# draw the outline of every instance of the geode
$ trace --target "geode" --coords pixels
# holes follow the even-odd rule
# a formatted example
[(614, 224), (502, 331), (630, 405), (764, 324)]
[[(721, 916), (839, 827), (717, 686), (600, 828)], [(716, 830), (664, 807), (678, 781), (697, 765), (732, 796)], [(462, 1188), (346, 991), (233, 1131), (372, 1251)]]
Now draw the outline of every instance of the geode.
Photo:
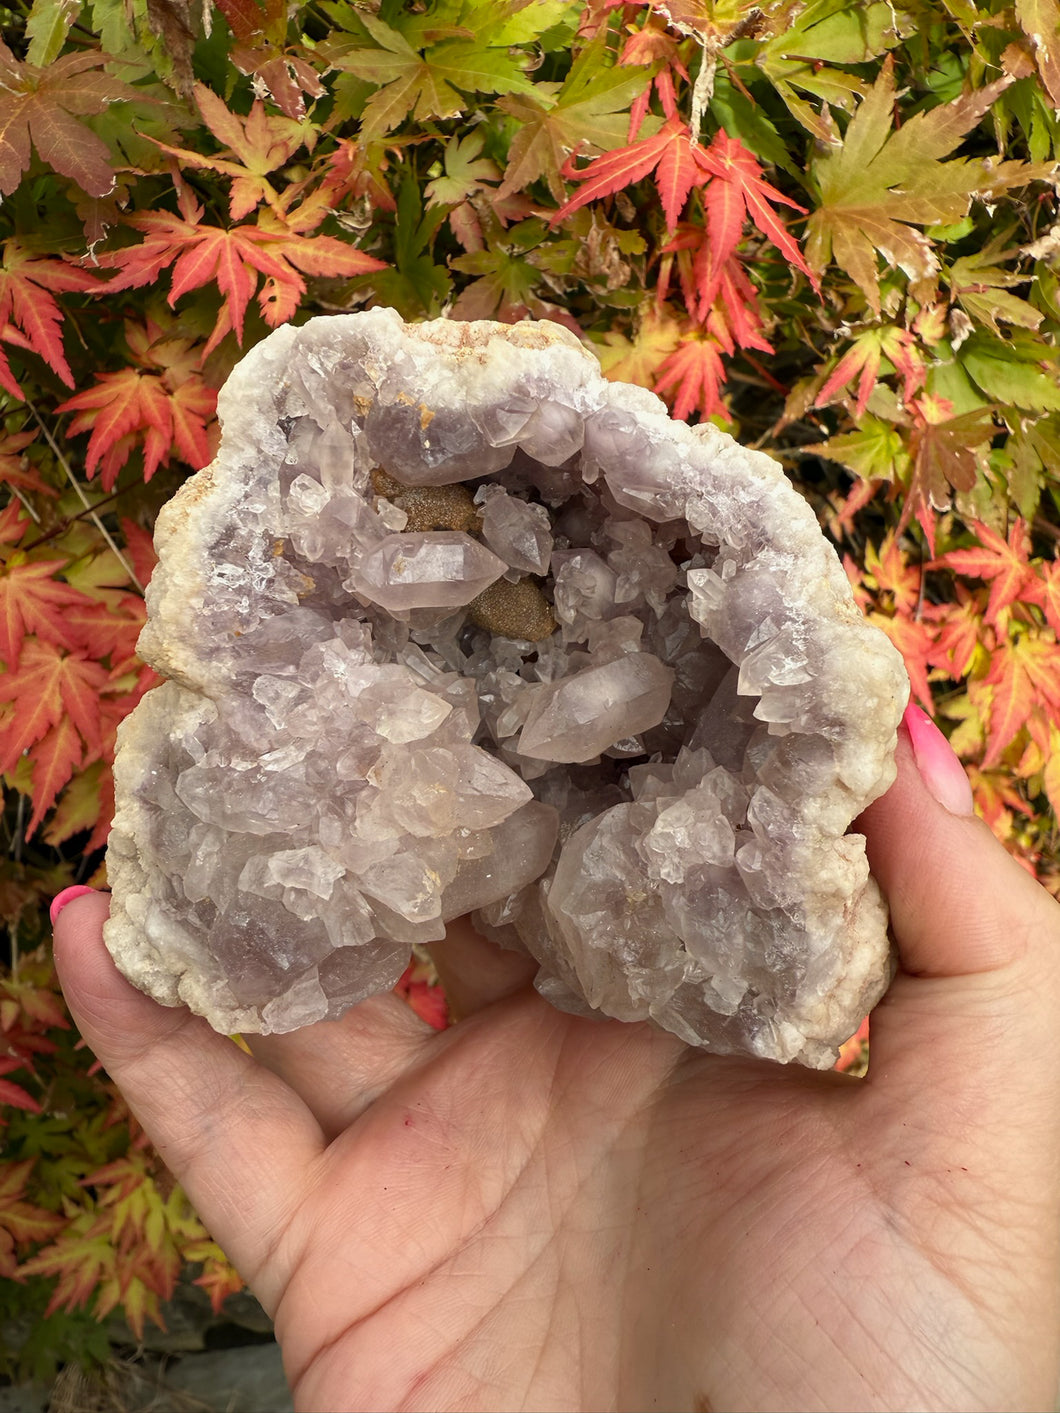
[(148, 694), (122, 727), (115, 771), (117, 809), (107, 862), (114, 900), (106, 940), (125, 976), (164, 1004), (186, 1003), (222, 1032), (283, 1032), (339, 1014), (399, 980), (413, 946), (442, 939), (447, 921), (469, 912), (488, 937), (532, 954), (540, 993), (563, 1009), (657, 1023), (693, 1045), (824, 1067), (885, 989), (891, 970), (886, 911), (851, 820), (889, 785), (907, 679), (898, 653), (859, 613), (836, 555), (777, 463), (710, 426), (675, 423), (651, 392), (605, 381), (594, 358), (559, 325), (435, 322), (409, 327), (387, 309), (283, 326), (244, 358), (218, 399), (224, 434), (216, 461), (189, 481), (160, 515), (141, 655), (169, 680)]

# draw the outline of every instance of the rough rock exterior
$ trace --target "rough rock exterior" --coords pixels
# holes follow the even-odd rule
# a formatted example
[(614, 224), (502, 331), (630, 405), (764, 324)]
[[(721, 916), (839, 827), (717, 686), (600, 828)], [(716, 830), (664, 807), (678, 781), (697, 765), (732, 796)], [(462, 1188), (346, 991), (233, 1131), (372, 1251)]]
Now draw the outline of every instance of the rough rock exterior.
[(777, 464), (716, 430), (672, 422), (655, 395), (602, 379), (595, 359), (554, 324), (405, 324), (382, 309), (281, 328), (245, 358), (220, 396), (220, 455), (162, 511), (141, 654), (170, 680), (149, 694), (122, 727), (116, 771), (118, 807), (107, 861), (114, 897), (106, 941), (125, 975), (164, 1004), (186, 1003), (222, 1031), (281, 1032), (339, 1014), (399, 979), (413, 944), (441, 939), (446, 921), (472, 910), (485, 932), (539, 961), (538, 989), (559, 1007), (657, 1023), (696, 1045), (824, 1067), (883, 990), (891, 973), (885, 909), (850, 821), (892, 782), (895, 732), (908, 692), (903, 666), (887, 639), (861, 619), (836, 556)]

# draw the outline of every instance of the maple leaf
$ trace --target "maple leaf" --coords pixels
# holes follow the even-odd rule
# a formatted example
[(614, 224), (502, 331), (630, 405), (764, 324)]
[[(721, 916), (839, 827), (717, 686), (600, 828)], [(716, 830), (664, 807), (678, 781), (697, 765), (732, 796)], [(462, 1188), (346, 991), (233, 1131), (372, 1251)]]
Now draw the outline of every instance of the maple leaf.
[(142, 244), (108, 254), (107, 263), (120, 271), (105, 284), (108, 290), (134, 289), (155, 281), (164, 270), (173, 266), (168, 304), (172, 307), (182, 295), (213, 281), (223, 297), (218, 321), (202, 353), (205, 358), (230, 330), (241, 344), (247, 307), (262, 275), (267, 281), (258, 299), (266, 323), (275, 328), (293, 314), (306, 288), (299, 273), (336, 277), (359, 275), (384, 269), (384, 263), (335, 238), (324, 236), (307, 237), (243, 224), (227, 230), (201, 223), (202, 208), (182, 190), (180, 216), (164, 212), (149, 212), (131, 217), (127, 223), (146, 235)]
[(848, 127), (843, 142), (818, 155), (812, 167), (821, 199), (808, 220), (806, 253), (809, 264), (819, 276), (831, 260), (852, 278), (876, 314), (881, 313), (877, 253), (909, 275), (914, 295), (921, 303), (930, 298), (940, 266), (929, 238), (913, 226), (955, 222), (965, 215), (973, 194), (1013, 176), (988, 169), (983, 162), (964, 158), (942, 162), (1012, 81), (1008, 76), (930, 110), (917, 113), (893, 132), (892, 117), (896, 93), (892, 61), (889, 55), (872, 89), (866, 94)]
[(1007, 540), (983, 522), (975, 522), (971, 527), (982, 548), (954, 550), (942, 555), (933, 567), (945, 566), (963, 575), (992, 583), (988, 605), (982, 621), (996, 625), (999, 615), (1033, 586), (1036, 576), (1028, 561), (1029, 539), (1023, 519), (1017, 519), (1011, 529)]
[(955, 680), (963, 679), (972, 668), (973, 662), (982, 646), (982, 613), (977, 597), (962, 585), (956, 585), (956, 602), (924, 605), (924, 614), (936, 625), (935, 640), (930, 659), (931, 665), (940, 668)]
[(106, 492), (112, 490), (119, 471), (126, 462), (135, 440), (142, 440), (144, 452), (144, 480), (148, 482), (160, 465), (168, 465), (171, 448), (193, 469), (201, 469), (212, 458), (206, 427), (216, 408), (216, 393), (199, 380), (185, 382), (170, 391), (163, 376), (126, 368), (114, 373), (96, 374), (96, 385), (61, 404), (57, 411), (77, 411), (68, 431), (73, 435), (91, 431), (85, 469), (90, 479), (102, 465), (101, 482)]
[[(896, 477), (903, 476), (909, 467), (909, 455), (901, 433), (891, 422), (866, 413), (859, 421), (857, 431), (835, 435), (824, 442), (807, 445), (802, 448), (803, 453), (814, 453), (844, 466), (868, 486), (874, 481), (893, 481)], [(850, 510), (861, 509), (861, 504), (853, 506)]]
[(426, 185), (427, 208), (439, 205), (458, 205), (488, 185), (501, 179), (499, 169), (491, 159), (482, 157), (484, 138), (476, 132), (461, 137), (455, 136), (447, 143), (444, 155), (444, 175), (435, 178)]
[(819, 288), (816, 275), (807, 264), (796, 242), (773, 210), (773, 204), (780, 203), (803, 215), (805, 209), (763, 179), (761, 166), (744, 146), (721, 128), (707, 149), (698, 148), (694, 156), (704, 175), (703, 201), (706, 218), (706, 237), (701, 246), (702, 269), (699, 278), (701, 311), (712, 304), (723, 279), (723, 273), (737, 247), (748, 219), (781, 253), (791, 265), (809, 277), (815, 289)]
[(572, 169), (568, 163), (563, 169), (563, 175), (581, 184), (581, 189), (551, 216), (553, 226), (590, 202), (615, 193), (653, 174), (667, 224), (671, 230), (675, 228), (692, 187), (703, 179), (703, 170), (696, 160), (698, 144), (692, 142), (687, 125), (678, 115), (669, 118), (657, 133), (596, 158), (583, 170)]
[(410, 112), (419, 124), (431, 118), (452, 118), (466, 111), (467, 103), (461, 91), (496, 94), (531, 93), (534, 87), (523, 71), (518, 58), (505, 47), (492, 47), (487, 35), (445, 39), (420, 51), (398, 30), (363, 9), (356, 14), (366, 36), (351, 49), (335, 48), (327, 53), (332, 65), (378, 87), (363, 108), (361, 130), (363, 138), (384, 136), (400, 124)]
[(246, 120), (231, 112), (221, 99), (202, 84), (195, 84), (194, 91), (196, 102), (208, 128), (237, 161), (219, 156), (208, 156), (153, 139), (158, 147), (178, 159), (183, 167), (212, 170), (232, 178), (229, 196), (229, 216), (234, 221), (241, 220), (264, 201), (279, 210), (280, 195), (268, 180), (268, 175), (286, 164), (297, 150), (313, 138), (313, 127), (284, 116), (267, 116), (263, 101), (256, 99)]
[(17, 551), (0, 570), (0, 659), (10, 672), (18, 669), (22, 642), (27, 635), (34, 635), (41, 640), (71, 650), (77, 646), (63, 618), (70, 608), (90, 602), (86, 595), (53, 577), (54, 572), (65, 568), (66, 560), (44, 560), (28, 561)]
[(1038, 576), (1026, 595), (1027, 601), (1037, 604), (1042, 608), (1047, 622), (1056, 634), (1060, 635), (1060, 560), (1039, 565)]
[(913, 467), (908, 496), (908, 511), (945, 509), (950, 503), (951, 491), (969, 491), (973, 489), (988, 446), (996, 432), (991, 408), (979, 408), (956, 417), (951, 416), (952, 404), (947, 399), (924, 396), (910, 404), (915, 420), (909, 436), (909, 449)]
[(945, 274), (951, 290), (964, 310), (974, 321), (1001, 337), (1000, 324), (1004, 323), (1034, 330), (1038, 328), (1045, 316), (1025, 301), (1007, 293), (1008, 288), (1029, 282), (1032, 276), (1007, 269), (993, 262), (1014, 258), (1020, 253), (1016, 249), (1005, 249), (1006, 241), (1012, 232), (1008, 231), (994, 238), (981, 250), (954, 260)]
[(633, 341), (617, 330), (606, 331), (595, 339), (595, 348), (605, 376), (611, 380), (635, 384), (653, 390), (657, 382), (659, 368), (664, 359), (675, 350), (681, 340), (681, 325), (667, 305), (652, 300), (641, 311)]
[(185, 1263), (202, 1264), (202, 1273), (194, 1279), (193, 1283), (206, 1291), (210, 1299), (211, 1307), (215, 1314), (221, 1314), (226, 1300), (231, 1295), (244, 1289), (245, 1283), (218, 1245), (207, 1237), (184, 1245), (182, 1252)]
[(25, 750), (32, 747), (66, 716), (70, 717), (90, 749), (98, 750), (101, 742), (99, 693), (107, 679), (106, 669), (82, 652), (65, 654), (56, 646), (32, 637), (24, 640), (18, 669), (0, 674), (0, 704), (8, 704), (9, 710), (0, 721), (0, 774), (13, 769)]
[(0, 1278), (16, 1279), (18, 1275), (15, 1257), (17, 1248), (47, 1241), (62, 1229), (65, 1219), (25, 1201), (26, 1187), (36, 1159), (31, 1158), (20, 1161), (0, 1164)]
[(997, 763), (1005, 750), (1018, 735), (1035, 705), (1040, 702), (1046, 704), (1054, 716), (1060, 713), (1060, 647), (1052, 634), (1029, 631), (1015, 637), (1001, 636), (991, 654), (989, 670), (983, 679), (983, 685), (990, 688), (989, 730), (982, 765), (986, 769)]
[(57, 491), (42, 480), (39, 473), (24, 455), (25, 449), (37, 440), (37, 433), (31, 430), (8, 433), (0, 432), (0, 482), (50, 498), (56, 498)]
[(562, 202), (565, 192), (560, 172), (571, 152), (587, 149), (607, 152), (623, 144), (628, 124), (628, 104), (649, 85), (651, 70), (608, 66), (606, 49), (602, 41), (587, 45), (573, 64), (567, 78), (558, 90), (537, 83), (529, 94), (503, 96), (496, 105), (521, 125), (510, 143), (508, 164), (496, 199), (501, 200), (527, 189), (542, 176), (555, 199)]
[(1015, 13), (1017, 21), (1030, 43), (1041, 79), (1054, 109), (1060, 109), (1060, 7), (1055, 0), (1015, 0)]
[(685, 420), (696, 409), (704, 418), (712, 415), (721, 408), (721, 389), (725, 379), (725, 371), (718, 342), (708, 334), (697, 332), (684, 340), (662, 363), (654, 390), (658, 395), (675, 389), (672, 409), (674, 417)]
[(25, 834), (27, 840), (33, 835), (61, 791), (71, 779), (81, 762), (84, 751), (83, 742), (70, 716), (63, 716), (34, 747), (32, 753), (32, 792), (33, 810)]
[(30, 162), (31, 142), (43, 162), (74, 182), (91, 197), (103, 197), (113, 190), (115, 181), (109, 149), (100, 138), (77, 118), (101, 113), (112, 102), (138, 96), (128, 85), (97, 71), (107, 62), (107, 56), (98, 52), (70, 53), (42, 67), (18, 61), (5, 44), (0, 43), (0, 194), (13, 194)]
[[(100, 287), (99, 281), (88, 272), (58, 259), (34, 257), (12, 239), (5, 242), (0, 270), (0, 340), (32, 350), (69, 386), (73, 386), (73, 377), (63, 351), (61, 332), (63, 316), (53, 294), (95, 291)], [(0, 352), (0, 384), (17, 398), (22, 399), (22, 394), (11, 372), (6, 357)]]
[[(0, 1077), (0, 1110), (5, 1105), (36, 1113), (41, 1113), (40, 1104), (21, 1086)], [(0, 1056), (0, 1076), (24, 1067), (24, 1061), (20, 1058)], [(0, 1123), (4, 1121), (0, 1111)]]
[(666, 26), (662, 18), (650, 11), (646, 15), (642, 28), (631, 32), (618, 59), (619, 65), (647, 66), (653, 71), (654, 79), (631, 104), (627, 142), (634, 142), (648, 111), (653, 86), (657, 92), (666, 117), (673, 117), (677, 110), (672, 74), (676, 72), (688, 83), (690, 75), (680, 56), (679, 39)]
[(885, 357), (903, 377), (903, 396), (908, 402), (922, 384), (926, 375), (926, 367), (912, 333), (892, 325), (868, 327), (855, 338), (852, 345), (838, 361), (818, 393), (813, 405), (818, 408), (825, 406), (857, 376), (858, 380), (854, 417), (859, 419), (864, 415), (870, 397), (879, 377), (882, 362)]
[(86, 1304), (104, 1278), (113, 1272), (117, 1257), (110, 1240), (107, 1224), (92, 1210), (86, 1210), (64, 1223), (58, 1238), (19, 1267), (20, 1275), (58, 1277), (46, 1311), (48, 1316), (61, 1308), (72, 1309)]
[[(229, 26), (236, 41), (227, 54), (231, 62), (241, 73), (251, 76), (256, 98), (262, 98), (267, 93), (288, 118), (300, 120), (305, 114), (305, 97), (322, 98), (327, 92), (317, 72), (304, 56), (306, 51), (300, 46), (286, 47), (288, 12), (286, 0), (266, 0), (260, 5), (253, 0), (214, 0)], [(209, 11), (210, 0), (206, 0), (205, 11)]]

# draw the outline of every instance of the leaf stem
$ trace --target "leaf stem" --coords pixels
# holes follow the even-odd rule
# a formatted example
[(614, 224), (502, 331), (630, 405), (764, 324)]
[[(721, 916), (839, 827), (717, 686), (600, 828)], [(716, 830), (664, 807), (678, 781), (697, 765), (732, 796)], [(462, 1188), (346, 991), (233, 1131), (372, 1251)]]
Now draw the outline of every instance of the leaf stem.
[(87, 513), (139, 592), (144, 594), (144, 587), (139, 580), (132, 566), (114, 540), (88, 500), (82, 487), (46, 424), (40, 416), (33, 402), (27, 397), (27, 405), (38, 424), (49, 446), (79, 497)]

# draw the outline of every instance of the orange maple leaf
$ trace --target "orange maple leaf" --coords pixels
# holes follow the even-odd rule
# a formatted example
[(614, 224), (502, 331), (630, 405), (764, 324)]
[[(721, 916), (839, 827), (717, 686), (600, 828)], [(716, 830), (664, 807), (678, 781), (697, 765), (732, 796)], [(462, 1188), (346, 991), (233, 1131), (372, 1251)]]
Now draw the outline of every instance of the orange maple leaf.
[(9, 672), (18, 669), (23, 640), (29, 635), (70, 650), (78, 646), (64, 618), (68, 610), (91, 602), (82, 592), (52, 577), (54, 571), (66, 568), (65, 560), (26, 561), (23, 555), (17, 552), (0, 570), (0, 657)]
[(967, 675), (982, 638), (983, 621), (978, 600), (965, 586), (958, 584), (956, 588), (956, 601), (936, 605), (924, 604), (924, 616), (936, 624), (936, 635), (929, 662), (957, 681)]
[(156, 281), (162, 272), (172, 266), (169, 302), (171, 308), (182, 295), (213, 282), (223, 297), (219, 318), (203, 352), (204, 359), (230, 330), (241, 344), (247, 307), (262, 275), (268, 283), (258, 300), (266, 323), (275, 328), (292, 315), (306, 289), (300, 273), (334, 277), (359, 275), (384, 269), (384, 263), (335, 238), (326, 236), (307, 236), (246, 225), (226, 229), (201, 223), (203, 208), (182, 189), (179, 217), (166, 212), (148, 212), (128, 218), (128, 224), (146, 235), (139, 245), (111, 252), (106, 262), (120, 271), (103, 286), (108, 290), (134, 289)]
[(208, 128), (235, 160), (220, 156), (209, 156), (152, 139), (160, 149), (177, 158), (184, 168), (209, 169), (232, 178), (229, 196), (229, 215), (232, 220), (241, 220), (263, 201), (279, 210), (280, 195), (268, 180), (268, 174), (287, 164), (296, 150), (312, 139), (313, 129), (288, 117), (267, 115), (261, 98), (256, 98), (246, 119), (231, 112), (220, 97), (202, 84), (195, 84), (194, 94), (201, 114)]
[(34, 747), (32, 752), (33, 810), (26, 832), (26, 839), (30, 838), (54, 803), (59, 793), (69, 781), (81, 762), (84, 750), (81, 738), (70, 717), (64, 715)]
[(696, 409), (706, 418), (721, 407), (721, 388), (724, 382), (725, 372), (718, 343), (708, 334), (698, 333), (686, 338), (661, 364), (654, 391), (659, 394), (675, 389), (673, 416), (684, 420)]
[(1060, 637), (1060, 560), (1039, 564), (1036, 579), (1024, 592), (1026, 601), (1040, 606), (1050, 627)]
[(0, 1164), (0, 1278), (14, 1279), (18, 1276), (15, 1254), (17, 1248), (45, 1241), (57, 1234), (64, 1225), (64, 1217), (40, 1208), (24, 1200), (27, 1182), (36, 1160), (31, 1158), (19, 1161)]
[(941, 556), (931, 567), (947, 567), (965, 576), (992, 583), (988, 605), (982, 620), (989, 624), (997, 623), (999, 614), (1023, 596), (1028, 589), (1034, 591), (1036, 576), (1028, 561), (1030, 542), (1023, 519), (1017, 519), (1012, 527), (1007, 541), (986, 524), (977, 521), (971, 527), (982, 548), (954, 550)]
[(57, 411), (77, 411), (69, 429), (71, 435), (91, 431), (85, 469), (90, 480), (100, 467), (103, 489), (110, 492), (136, 441), (142, 441), (144, 457), (144, 481), (149, 481), (160, 465), (169, 465), (170, 451), (198, 471), (212, 458), (206, 427), (216, 408), (216, 392), (205, 385), (200, 378), (191, 379), (171, 389), (163, 376), (127, 367), (117, 372), (96, 374), (96, 385), (61, 403)]
[(886, 357), (903, 378), (903, 396), (907, 402), (915, 395), (926, 375), (926, 367), (911, 333), (894, 325), (870, 326), (858, 335), (852, 345), (837, 363), (821, 388), (813, 404), (815, 408), (824, 407), (857, 376), (858, 380), (855, 410), (855, 418), (862, 418), (879, 376), (882, 359)]
[(1035, 706), (1043, 702), (1054, 717), (1060, 715), (1060, 648), (1052, 634), (1031, 631), (1014, 638), (1002, 637), (991, 654), (989, 669), (982, 684), (990, 689), (989, 729), (982, 764), (986, 769), (997, 763), (1006, 749), (1018, 735)]
[(0, 675), (0, 704), (7, 704), (8, 710), (0, 720), (0, 774), (13, 769), (24, 751), (31, 748), (68, 714), (90, 750), (98, 751), (101, 745), (99, 692), (107, 681), (106, 669), (82, 652), (65, 653), (55, 645), (31, 636), (24, 641), (18, 669)]
[[(13, 239), (5, 242), (0, 269), (0, 340), (36, 352), (68, 386), (73, 386), (73, 377), (62, 347), (61, 327), (63, 315), (52, 294), (88, 292), (100, 288), (100, 282), (88, 272), (58, 259), (33, 257)], [(4, 354), (0, 351), (0, 385), (21, 401), (23, 396)]]

